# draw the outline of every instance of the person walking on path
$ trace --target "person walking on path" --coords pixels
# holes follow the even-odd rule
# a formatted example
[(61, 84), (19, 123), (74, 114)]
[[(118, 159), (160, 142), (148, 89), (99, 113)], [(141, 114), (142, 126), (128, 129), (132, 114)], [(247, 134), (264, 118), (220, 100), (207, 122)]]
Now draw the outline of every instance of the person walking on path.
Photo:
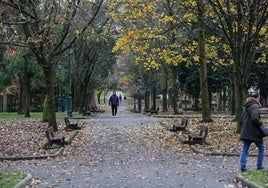
[(119, 101), (121, 104), (122, 97), (120, 93), (119, 97)]
[(253, 142), (258, 148), (257, 169), (258, 170), (264, 169), (263, 168), (263, 161), (265, 153), (265, 146), (263, 142), (263, 138), (260, 133), (258, 127), (259, 126), (263, 124), (260, 118), (260, 113), (259, 109), (261, 105), (259, 101), (259, 93), (257, 92), (252, 92), (248, 98), (247, 99), (245, 103), (240, 121), (242, 128), (240, 136), (240, 138), (243, 142), (243, 145), (241, 154), (240, 158), (240, 162), (241, 172), (246, 171), (246, 159), (248, 155), (248, 151), (250, 147), (250, 146)]
[(112, 116), (115, 117), (116, 117), (117, 113), (117, 108), (119, 105), (119, 99), (117, 95), (116, 96), (116, 91), (113, 91), (113, 95), (110, 96), (109, 102), (109, 106), (111, 106), (112, 112)]

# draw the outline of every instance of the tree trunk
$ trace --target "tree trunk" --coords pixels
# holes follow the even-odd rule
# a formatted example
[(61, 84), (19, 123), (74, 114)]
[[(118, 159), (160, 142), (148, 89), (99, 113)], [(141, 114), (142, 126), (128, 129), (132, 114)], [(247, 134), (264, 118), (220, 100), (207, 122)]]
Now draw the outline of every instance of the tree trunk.
[(244, 101), (245, 97), (246, 99), (245, 94), (245, 90), (242, 83), (242, 79), (238, 73), (236, 76), (235, 74), (235, 100), (236, 98), (235, 103), (236, 114), (237, 126), (237, 133), (240, 133), (242, 128), (242, 126), (239, 122), (240, 117), (242, 113)]
[(23, 114), (23, 91), (24, 93), (23, 79), (21, 78), (19, 78), (19, 98), (18, 109), (17, 113), (21, 115)]
[(226, 111), (227, 103), (227, 88), (225, 85), (223, 88), (222, 94), (223, 92), (222, 97), (222, 111)]
[(193, 106), (192, 104), (193, 108), (193, 111), (200, 111), (199, 98), (198, 97), (194, 97), (193, 100)]
[(167, 98), (168, 86), (168, 82), (167, 84), (168, 80), (168, 76), (169, 75), (165, 74), (165, 79), (163, 81), (164, 88), (163, 89), (163, 94), (162, 92), (163, 96), (163, 101), (162, 99), (163, 103), (162, 105), (163, 107), (162, 111), (165, 112), (167, 112), (167, 106), (168, 106), (167, 102)]
[(30, 116), (30, 112), (31, 96), (31, 76), (27, 73), (25, 73), (24, 76), (23, 83), (24, 81), (23, 97), (23, 107), (24, 117), (32, 117)]
[(7, 103), (8, 99), (7, 101), (8, 96), (7, 95), (7, 91), (6, 87), (3, 91), (3, 112), (7, 112)]
[(156, 90), (155, 86), (152, 90), (151, 96), (152, 98), (152, 106), (153, 110), (156, 110)]
[(81, 93), (80, 84), (78, 83), (79, 84), (74, 84), (73, 86), (73, 90), (74, 90), (73, 94), (74, 98), (73, 96), (74, 111), (78, 111), (79, 113), (83, 113), (82, 108), (80, 110), (81, 105), (80, 104)]
[(97, 94), (97, 99), (99, 105), (101, 102), (101, 95), (103, 91), (104, 90), (100, 90)]
[(149, 110), (150, 108), (150, 92), (149, 91), (145, 91), (145, 92), (144, 104), (145, 102), (144, 106), (145, 105), (144, 109)]
[(230, 104), (229, 109), (231, 111), (231, 115), (235, 115), (236, 113), (236, 106), (235, 91), (235, 87), (236, 87), (234, 83), (232, 83), (230, 93), (229, 91), (230, 96), (229, 103)]
[(216, 95), (216, 106), (213, 108), (215, 108), (214, 111), (222, 111), (222, 93), (221, 92), (217, 92)]
[(95, 90), (91, 90), (90, 92), (89, 90), (89, 93), (87, 97), (88, 97), (88, 101), (87, 105), (89, 109), (93, 110), (97, 107), (96, 98)]
[(172, 69), (172, 76), (173, 90), (172, 103), (174, 111), (174, 114), (178, 114), (179, 113), (178, 108), (178, 102), (177, 104), (178, 98), (178, 88), (177, 77), (178, 73), (177, 75), (177, 69), (178, 67), (173, 66)]
[(204, 21), (205, 11), (204, 1), (203, 0), (199, 0), (198, 3), (198, 8), (199, 28), (199, 52), (200, 72), (200, 89), (201, 93), (202, 113), (202, 121), (207, 122), (213, 121), (212, 120), (211, 115), (211, 111), (209, 98), (208, 89), (208, 88), (207, 67), (205, 51), (205, 25)]
[(54, 63), (49, 65), (52, 65), (46, 68), (43, 68), (44, 76), (45, 76), (46, 92), (46, 96), (44, 104), (43, 115), (43, 120), (44, 122), (48, 122), (50, 128), (51, 125), (53, 127), (55, 131), (58, 131), (58, 127), (56, 121), (56, 115), (55, 96), (55, 88), (56, 68), (56, 64)]
[(87, 89), (86, 85), (85, 85), (82, 83), (80, 83), (80, 91), (81, 91), (79, 103), (79, 109), (80, 109), (79, 111), (83, 113), (84, 112), (90, 109), (87, 109)]
[(29, 58), (27, 58), (31, 55), (28, 53), (27, 53), (23, 55), (22, 69), (19, 74), (19, 103), (18, 114), (24, 114), (24, 117), (31, 117), (30, 114), (31, 95), (31, 80), (34, 75), (31, 71), (30, 69), (31, 63)]

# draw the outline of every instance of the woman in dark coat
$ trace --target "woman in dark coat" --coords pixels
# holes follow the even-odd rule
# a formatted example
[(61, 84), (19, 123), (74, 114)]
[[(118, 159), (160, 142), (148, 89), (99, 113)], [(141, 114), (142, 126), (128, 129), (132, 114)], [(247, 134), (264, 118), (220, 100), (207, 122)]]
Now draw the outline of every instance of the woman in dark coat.
[(248, 155), (248, 151), (250, 147), (251, 143), (253, 143), (257, 146), (259, 151), (258, 150), (257, 168), (258, 170), (263, 169), (262, 165), (265, 153), (265, 146), (263, 142), (263, 139), (257, 127), (263, 124), (261, 120), (260, 119), (260, 114), (259, 107), (260, 109), (261, 105), (259, 102), (259, 94), (256, 92), (252, 92), (254, 93), (251, 93), (249, 98), (246, 100), (241, 118), (242, 129), (241, 132), (240, 138), (243, 142), (243, 146), (241, 154), (240, 161), (241, 171), (245, 171), (246, 169), (246, 159)]

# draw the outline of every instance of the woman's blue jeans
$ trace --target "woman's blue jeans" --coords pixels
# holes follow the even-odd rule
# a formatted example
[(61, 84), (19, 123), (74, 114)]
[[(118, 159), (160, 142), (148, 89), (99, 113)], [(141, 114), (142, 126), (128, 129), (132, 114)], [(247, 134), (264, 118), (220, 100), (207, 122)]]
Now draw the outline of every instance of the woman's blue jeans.
[(258, 148), (259, 152), (258, 150), (257, 168), (258, 169), (262, 169), (263, 167), (262, 165), (265, 153), (265, 146), (263, 142), (258, 142), (247, 140), (243, 140), (243, 146), (241, 155), (240, 160), (241, 170), (246, 170), (246, 159), (248, 155), (248, 151), (250, 147), (251, 143), (255, 143), (255, 144)]

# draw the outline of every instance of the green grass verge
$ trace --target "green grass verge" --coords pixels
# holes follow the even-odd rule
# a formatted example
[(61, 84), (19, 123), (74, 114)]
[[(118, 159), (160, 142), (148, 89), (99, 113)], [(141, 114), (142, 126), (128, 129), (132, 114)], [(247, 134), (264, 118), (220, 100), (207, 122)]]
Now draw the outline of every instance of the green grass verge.
[(28, 175), (24, 173), (19, 171), (9, 172), (4, 172), (0, 171), (0, 187), (3, 188), (12, 188), (16, 186), (17, 184), (27, 176)]
[[(32, 112), (30, 113), (31, 117), (24, 118), (24, 114), (19, 114), (15, 112), (9, 112), (7, 113), (0, 113), (0, 120), (13, 120), (28, 119), (26, 118), (31, 119), (40, 119), (41, 121), (43, 114), (43, 112)], [(57, 112), (56, 115), (56, 119), (63, 119), (67, 116), (67, 112)], [(73, 114), (73, 118), (79, 118), (84, 116), (81, 114), (76, 113), (78, 112), (73, 112), (75, 113), (71, 113)]]
[(268, 187), (268, 170), (248, 170), (242, 173), (241, 174), (242, 177), (252, 182), (253, 182), (261, 187)]

